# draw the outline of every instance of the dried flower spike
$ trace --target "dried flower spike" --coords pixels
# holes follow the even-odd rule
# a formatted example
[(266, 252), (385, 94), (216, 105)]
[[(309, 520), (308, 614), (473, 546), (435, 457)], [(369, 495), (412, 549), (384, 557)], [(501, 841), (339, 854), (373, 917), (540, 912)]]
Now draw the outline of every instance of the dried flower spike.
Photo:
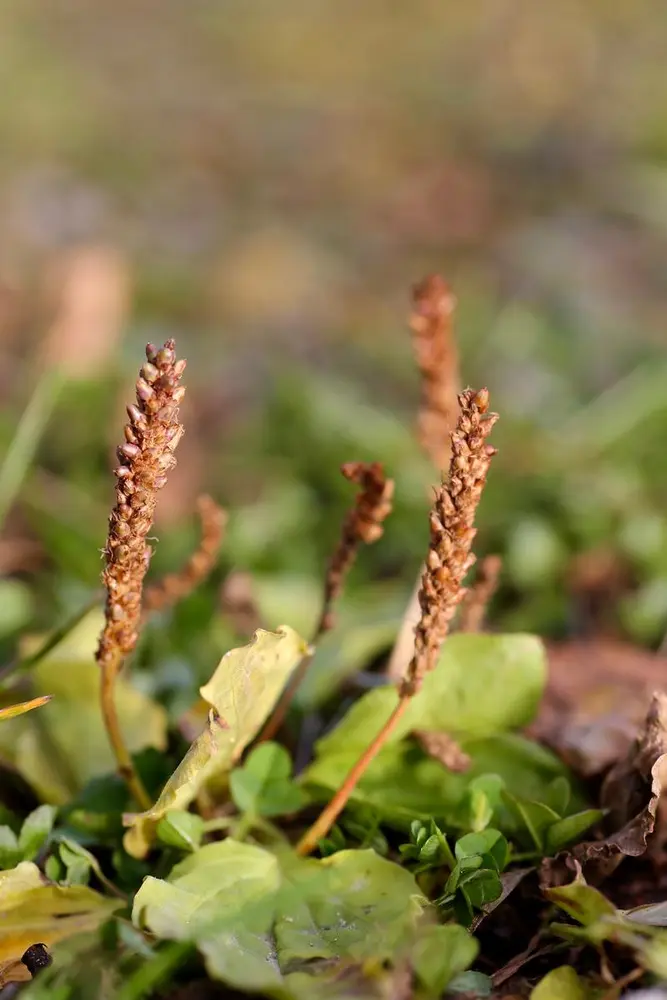
[(444, 767), (453, 772), (465, 772), (470, 766), (471, 761), (469, 755), (465, 753), (454, 739), (446, 733), (438, 731), (428, 731), (420, 730), (413, 734), (427, 755), (443, 764)]
[(473, 525), (476, 511), (484, 486), (491, 459), (496, 450), (485, 441), (497, 419), (497, 414), (488, 413), (489, 395), (485, 388), (477, 392), (468, 388), (458, 397), (461, 410), (456, 429), (452, 434), (452, 456), (448, 480), (437, 490), (430, 516), (430, 544), (419, 593), (421, 616), (415, 631), (414, 653), (401, 686), (401, 694), (412, 695), (419, 691), (426, 673), (435, 667), (440, 649), (458, 605), (466, 593), (462, 583), (475, 558), (470, 549), (476, 533)]
[(478, 576), (473, 585), (468, 591), (462, 604), (460, 615), (459, 630), (463, 632), (477, 632), (481, 631), (489, 604), (497, 588), (503, 559), (497, 555), (488, 555), (480, 562)]
[(344, 521), (339, 542), (333, 555), (326, 575), (323, 608), (315, 638), (333, 627), (332, 607), (342, 589), (345, 578), (355, 560), (361, 543), (371, 544), (379, 539), (383, 532), (383, 522), (391, 511), (394, 488), (394, 481), (385, 477), (382, 465), (378, 463), (348, 462), (341, 467), (341, 472), (346, 479), (360, 486), (362, 490), (356, 495), (354, 507), (349, 511)]
[(146, 540), (154, 518), (158, 492), (166, 484), (166, 472), (175, 465), (174, 451), (184, 431), (178, 420), (178, 406), (186, 391), (179, 383), (187, 362), (176, 359), (173, 339), (159, 349), (150, 343), (146, 349), (146, 360), (136, 384), (137, 403), (127, 407), (129, 421), (124, 430), (125, 441), (118, 449), (116, 502), (110, 517), (107, 543), (104, 552), (106, 564), (102, 577), (106, 590), (105, 623), (99, 642), (96, 657), (102, 672), (102, 709), (109, 736), (121, 773), (127, 780), (140, 804), (149, 800), (135, 774), (120, 732), (113, 699), (113, 684), (123, 662), (136, 646), (141, 615), (143, 581), (151, 558), (151, 549)]
[(421, 617), (415, 631), (414, 654), (399, 689), (397, 704), (381, 728), (352, 767), (329, 803), (297, 844), (297, 853), (302, 856), (310, 854), (331, 828), (369, 766), (381, 750), (402, 719), (415, 694), (420, 690), (425, 673), (434, 667), (451, 620), (464, 593), (463, 580), (474, 559), (470, 549), (475, 533), (473, 525), (476, 510), (495, 449), (485, 443), (498, 416), (488, 412), (489, 394), (485, 388), (478, 392), (468, 389), (459, 396), (460, 412), (456, 428), (452, 435), (452, 458), (448, 480), (437, 492), (430, 518), (431, 541), (419, 593)]
[(209, 574), (215, 564), (222, 541), (228, 515), (210, 496), (202, 495), (197, 499), (197, 510), (201, 524), (201, 542), (180, 571), (166, 576), (146, 589), (143, 602), (144, 611), (161, 610), (178, 602), (194, 590)]
[[(349, 462), (340, 467), (344, 477), (362, 487), (344, 521), (339, 542), (333, 555), (326, 575), (322, 611), (312, 639), (313, 647), (321, 636), (332, 628), (334, 623), (333, 606), (341, 591), (346, 577), (356, 558), (361, 543), (370, 544), (378, 540), (383, 532), (383, 523), (390, 512), (394, 488), (394, 481), (385, 477), (382, 465), (378, 463)], [(305, 656), (293, 674), (274, 710), (258, 738), (259, 743), (273, 738), (282, 725), (289, 707), (309, 668), (312, 658), (312, 653)]]
[(421, 282), (413, 289), (413, 311), (410, 322), (416, 359), (422, 378), (422, 397), (418, 421), (419, 441), (436, 468), (446, 471), (450, 458), (450, 435), (455, 427), (458, 413), (457, 396), (459, 389), (458, 355), (452, 325), (452, 317), (456, 302), (449, 287), (439, 275), (431, 275)]

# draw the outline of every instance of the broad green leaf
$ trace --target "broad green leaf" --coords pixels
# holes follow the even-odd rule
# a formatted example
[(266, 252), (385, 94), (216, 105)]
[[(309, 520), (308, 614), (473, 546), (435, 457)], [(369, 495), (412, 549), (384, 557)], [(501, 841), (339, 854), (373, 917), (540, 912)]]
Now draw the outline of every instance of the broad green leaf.
[[(92, 778), (115, 770), (116, 763), (100, 718), (99, 699), (99, 669), (93, 657), (102, 623), (102, 614), (94, 610), (31, 670), (31, 679), (37, 692), (46, 690), (55, 697), (47, 711), (13, 720), (0, 726), (0, 749), (46, 802), (58, 805), (66, 803)], [(129, 749), (134, 753), (148, 746), (166, 749), (167, 717), (165, 710), (133, 686), (129, 679), (121, 675), (116, 682), (116, 702), (122, 731)]]
[(291, 674), (308, 650), (307, 643), (291, 628), (283, 626), (275, 633), (259, 629), (249, 644), (225, 654), (210, 681), (200, 689), (201, 697), (212, 707), (205, 730), (193, 743), (151, 809), (125, 819), (129, 828), (124, 841), (127, 852), (138, 859), (146, 855), (154, 839), (157, 825), (166, 812), (173, 809), (185, 809), (211, 780), (226, 781), (230, 770), (266, 720)]
[[(414, 698), (390, 737), (390, 741), (397, 742), (412, 731), (420, 729), (446, 732), (458, 739), (487, 736), (527, 724), (534, 715), (544, 687), (546, 673), (544, 649), (539, 639), (528, 635), (495, 636), (478, 634), (456, 634), (447, 639), (436, 669), (426, 676), (421, 693)], [(378, 732), (396, 705), (397, 694), (394, 685), (371, 690), (357, 701), (334, 730), (318, 742), (316, 749), (318, 759), (336, 753), (364, 749), (372, 735)]]
[(287, 750), (279, 744), (268, 742), (254, 748), (243, 766), (232, 771), (230, 775), (230, 789), (233, 799), (240, 811), (259, 816), (269, 817), (297, 811), (307, 802), (307, 795), (291, 778), (292, 763)]
[(549, 972), (532, 991), (530, 995), (531, 1000), (587, 1000), (590, 994), (572, 966), (562, 966)]
[(22, 862), (10, 872), (0, 873), (0, 894), (3, 902), (0, 911), (0, 963), (18, 960), (28, 947), (39, 941), (48, 946), (67, 937), (96, 930), (123, 903), (103, 896), (86, 887), (78, 886), (67, 887), (45, 884), (39, 869), (31, 862)]
[[(495, 772), (511, 792), (539, 797), (554, 778), (565, 773), (565, 767), (549, 752), (516, 734), (502, 734), (485, 739), (465, 740), (460, 744), (471, 759), (471, 766), (466, 773), (453, 773), (425, 754), (419, 746), (411, 741), (387, 745), (371, 764), (353, 793), (352, 802), (371, 804), (388, 824), (407, 830), (415, 817), (425, 821), (432, 817), (441, 825), (470, 830), (468, 789), (477, 777)], [(357, 749), (320, 755), (301, 777), (309, 791), (320, 800), (326, 800), (339, 785), (358, 758)], [(504, 833), (512, 818), (499, 814), (494, 822)]]
[[(210, 974), (234, 987), (254, 992), (264, 991), (288, 1000), (314, 1000), (327, 994), (316, 973), (363, 963), (375, 965), (407, 955), (420, 934), (425, 902), (412, 875), (371, 851), (343, 851), (323, 860), (299, 859), (289, 852), (278, 857), (258, 847), (229, 839), (205, 846), (176, 867), (167, 881), (147, 877), (134, 900), (133, 921), (161, 938), (195, 942), (205, 958)], [(450, 960), (456, 972), (475, 956), (474, 944), (464, 954), (463, 936), (448, 935), (447, 947), (451, 948)]]
[(43, 805), (33, 811), (25, 820), (22, 826), (18, 842), (23, 860), (32, 860), (39, 852), (52, 830), (57, 810), (53, 806)]

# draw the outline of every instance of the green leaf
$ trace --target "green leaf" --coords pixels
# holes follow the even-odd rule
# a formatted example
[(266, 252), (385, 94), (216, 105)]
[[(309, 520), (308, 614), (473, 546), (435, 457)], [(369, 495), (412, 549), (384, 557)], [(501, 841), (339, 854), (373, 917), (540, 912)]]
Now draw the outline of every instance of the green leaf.
[(459, 882), (458, 890), (463, 893), (470, 908), (479, 910), (485, 905), (498, 899), (502, 893), (502, 884), (498, 873), (495, 869), (481, 868), (476, 871), (467, 873)]
[(13, 868), (21, 859), (22, 855), (18, 843), (17, 836), (9, 826), (4, 825), (0, 827), (0, 869), (4, 870)]
[(572, 793), (570, 784), (565, 777), (561, 776), (554, 779), (546, 791), (544, 798), (544, 803), (554, 810), (560, 816), (564, 816), (569, 808)]
[(61, 842), (58, 851), (60, 859), (65, 867), (65, 875), (62, 881), (69, 885), (87, 885), (89, 881), (90, 875), (92, 869), (91, 856), (87, 851), (84, 855), (77, 849), (78, 845), (73, 846), (73, 842)]
[(422, 931), (412, 950), (412, 963), (418, 978), (430, 993), (439, 997), (457, 975), (468, 969), (477, 956), (479, 945), (463, 927), (453, 923), (445, 926), (431, 926)]
[(19, 846), (23, 860), (33, 860), (37, 855), (51, 833), (57, 811), (55, 807), (47, 805), (42, 805), (33, 811), (26, 819), (23, 824), (19, 838)]
[(570, 966), (562, 966), (549, 972), (532, 991), (530, 995), (530, 1000), (587, 1000), (591, 993), (586, 988), (574, 969)]
[(182, 810), (169, 810), (160, 820), (157, 826), (156, 834), (159, 841), (167, 846), (173, 847), (185, 851), (194, 851), (199, 847), (205, 831), (205, 822), (199, 815)]
[[(307, 1000), (323, 996), (317, 970), (343, 970), (351, 964), (380, 963), (406, 955), (419, 939), (424, 901), (412, 874), (370, 851), (342, 851), (324, 860), (300, 859), (288, 851), (278, 857), (261, 848), (229, 839), (205, 846), (175, 867), (167, 881), (150, 877), (145, 880), (134, 900), (133, 920), (161, 938), (195, 942), (205, 958), (209, 974), (239, 989)], [(452, 935), (447, 947), (460, 954), (462, 937)], [(452, 962), (458, 970), (463, 963), (452, 954)], [(468, 949), (472, 960), (476, 947)]]
[(455, 855), (458, 860), (474, 855), (481, 855), (485, 862), (488, 860), (496, 871), (502, 872), (506, 866), (509, 858), (509, 848), (506, 838), (496, 829), (487, 829), (481, 832), (470, 833), (460, 838), (455, 845)]
[[(103, 620), (101, 612), (93, 611), (32, 669), (31, 679), (37, 692), (44, 691), (53, 695), (53, 701), (44, 712), (15, 719), (0, 725), (0, 749), (46, 802), (58, 805), (66, 803), (92, 778), (115, 770), (116, 763), (104, 728), (100, 723), (99, 698), (99, 669), (95, 662), (94, 655)], [(121, 728), (130, 751), (134, 753), (147, 746), (153, 746), (162, 751), (166, 750), (167, 712), (133, 686), (127, 678), (121, 676), (116, 680), (115, 697)], [(39, 647), (39, 639), (31, 644)]]
[(202, 735), (195, 740), (162, 791), (156, 803), (146, 812), (126, 817), (130, 829), (123, 840), (129, 854), (139, 858), (146, 856), (154, 839), (157, 825), (166, 812), (173, 809), (185, 809), (203, 788), (213, 780), (226, 781), (230, 770), (266, 720), (291, 674), (308, 650), (306, 642), (289, 626), (282, 626), (276, 633), (259, 629), (249, 644), (225, 654), (210, 681), (200, 689), (202, 698), (211, 706), (207, 725)]
[(467, 1000), (474, 997), (479, 998), (485, 998), (491, 995), (493, 987), (492, 979), (488, 976), (482, 973), (475, 971), (467, 971), (459, 974), (453, 978), (449, 985), (448, 994), (454, 996), (460, 994), (464, 994)]
[(615, 917), (618, 912), (610, 901), (598, 890), (586, 884), (583, 878), (578, 878), (568, 885), (556, 887), (545, 890), (546, 897), (564, 911), (576, 921), (584, 926), (589, 927), (608, 917)]
[(302, 788), (295, 784), (291, 777), (292, 764), (289, 754), (285, 748), (276, 743), (268, 742), (254, 748), (243, 766), (232, 771), (230, 778), (230, 792), (239, 810), (253, 815), (270, 817), (298, 811), (307, 802), (307, 797)]
[[(464, 773), (452, 773), (426, 755), (420, 747), (408, 740), (385, 747), (369, 767), (353, 793), (351, 802), (372, 805), (387, 824), (406, 831), (416, 816), (427, 823), (432, 816), (439, 825), (464, 830), (469, 830), (469, 788), (477, 778), (493, 770), (511, 793), (539, 798), (554, 777), (566, 772), (564, 766), (554, 755), (526, 739), (514, 734), (504, 734), (478, 740), (461, 741), (462, 750), (472, 758), (470, 768)], [(326, 801), (338, 787), (358, 758), (358, 751), (352, 750), (324, 754), (318, 757), (302, 776), (308, 790), (319, 800)], [(505, 815), (497, 817), (496, 823), (504, 832), (507, 825), (512, 830), (517, 826), (505, 809)]]
[(17, 579), (4, 578), (0, 580), (0, 639), (27, 626), (34, 612), (33, 601), (33, 592), (27, 584)]
[(562, 819), (556, 822), (547, 829), (544, 847), (547, 854), (554, 854), (568, 845), (577, 842), (584, 833), (604, 816), (604, 811), (595, 809), (588, 809)]
[[(456, 634), (447, 639), (436, 669), (426, 676), (422, 690), (412, 701), (390, 737), (390, 742), (397, 742), (414, 730), (421, 729), (446, 732), (458, 739), (465, 737), (483, 737), (527, 724), (533, 718), (544, 687), (546, 673), (544, 649), (539, 639), (528, 635), (493, 636), (478, 634)], [(393, 685), (374, 689), (360, 698), (333, 731), (318, 742), (316, 749), (318, 759), (331, 755), (364, 750), (370, 736), (378, 732), (396, 705), (396, 690)]]
[[(533, 801), (526, 798), (514, 796), (507, 789), (502, 792), (503, 799), (513, 813), (519, 825), (519, 831), (524, 830), (528, 832), (530, 839), (527, 846), (532, 846), (539, 852), (543, 852), (545, 848), (546, 833), (549, 828), (560, 821), (560, 816), (552, 809), (540, 801)], [(526, 837), (521, 838), (525, 844)]]

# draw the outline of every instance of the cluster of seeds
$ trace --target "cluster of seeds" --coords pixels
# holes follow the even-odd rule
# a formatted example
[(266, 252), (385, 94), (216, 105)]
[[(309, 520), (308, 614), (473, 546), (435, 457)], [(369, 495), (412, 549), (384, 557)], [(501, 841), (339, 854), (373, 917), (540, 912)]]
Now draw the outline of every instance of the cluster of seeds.
[(435, 667), (441, 646), (458, 605), (466, 593), (463, 582), (468, 571), (476, 559), (470, 550), (476, 533), (474, 526), (475, 513), (483, 490), (491, 459), (497, 451), (485, 441), (497, 419), (497, 413), (488, 413), (489, 395), (485, 388), (477, 392), (468, 388), (459, 396), (460, 414), (456, 428), (451, 435), (452, 453), (448, 479), (437, 491), (430, 517), (430, 543), (419, 594), (421, 617), (416, 629), (414, 654), (402, 684), (402, 694), (410, 696), (420, 689), (424, 675)]
[(186, 365), (185, 360), (176, 361), (174, 340), (169, 340), (160, 349), (149, 343), (146, 349), (147, 361), (142, 367), (136, 386), (137, 403), (127, 407), (129, 421), (124, 429), (125, 441), (117, 450), (120, 465), (114, 470), (117, 479), (116, 502), (110, 517), (107, 543), (104, 552), (106, 563), (103, 579), (107, 592), (106, 623), (99, 642), (97, 660), (103, 668), (117, 671), (137, 642), (141, 613), (143, 581), (150, 561), (151, 549), (145, 540), (153, 522), (158, 492), (166, 483), (168, 470), (176, 464), (174, 453), (184, 430), (178, 419), (178, 406), (186, 391), (179, 383)]

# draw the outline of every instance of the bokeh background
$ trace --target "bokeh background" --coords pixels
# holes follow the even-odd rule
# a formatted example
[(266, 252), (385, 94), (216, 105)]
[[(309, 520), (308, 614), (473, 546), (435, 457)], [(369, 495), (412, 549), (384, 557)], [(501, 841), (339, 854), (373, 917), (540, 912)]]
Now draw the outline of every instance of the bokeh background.
[[(0, 452), (12, 455), (0, 502), (5, 517), (0, 544), (0, 641), (8, 651), (25, 630), (48, 627), (76, 609), (97, 587), (112, 486), (111, 463), (145, 341), (174, 336), (189, 362), (185, 436), (174, 476), (161, 498), (155, 571), (177, 567), (195, 542), (194, 499), (205, 488), (232, 512), (221, 567), (211, 584), (148, 634), (141, 657), (169, 662), (173, 684), (194, 661), (205, 677), (234, 629), (219, 613), (219, 586), (229, 570), (249, 570), (266, 619), (308, 629), (317, 612), (323, 568), (351, 495), (337, 468), (343, 460), (382, 460), (397, 481), (396, 509), (381, 543), (364, 553), (353, 574), (332, 659), (347, 674), (380, 653), (396, 630), (426, 543), (429, 469), (412, 433), (419, 391), (406, 321), (412, 283), (430, 271), (443, 272), (458, 294), (457, 326), (465, 383), (488, 385), (502, 418), (494, 434), (499, 450), (480, 517), (479, 550), (504, 556), (503, 584), (494, 608), (493, 625), (560, 636), (601, 631), (657, 647), (667, 622), (667, 281), (667, 10), (653, 0), (508, 0), (398, 4), (324, 0), (273, 2), (2, 0), (0, 30)], [(53, 388), (57, 368), (67, 377)]]

